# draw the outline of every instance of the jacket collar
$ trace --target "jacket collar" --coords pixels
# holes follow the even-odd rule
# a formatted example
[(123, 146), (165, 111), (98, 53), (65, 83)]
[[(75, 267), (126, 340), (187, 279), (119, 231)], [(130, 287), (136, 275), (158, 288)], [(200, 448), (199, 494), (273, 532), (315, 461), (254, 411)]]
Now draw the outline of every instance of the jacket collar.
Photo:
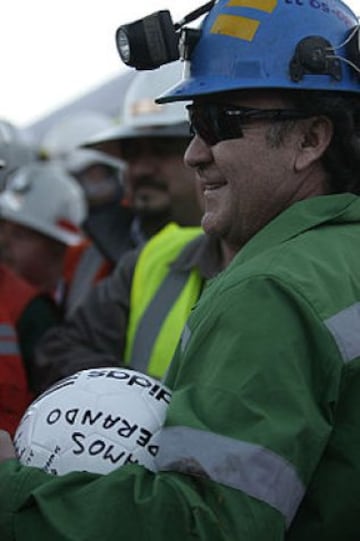
[(319, 196), (311, 198), (295, 203), (280, 214), (270, 222), (251, 239), (240, 251), (234, 259), (237, 263), (246, 261), (262, 252), (287, 241), (300, 235), (306, 231), (317, 227), (325, 223), (360, 223), (360, 197), (347, 193), (342, 194)]
[(178, 257), (171, 265), (172, 270), (178, 272), (189, 272), (192, 268), (197, 268), (202, 278), (209, 279), (217, 275), (222, 269), (222, 257), (220, 244), (219, 240), (204, 234), (201, 234), (187, 244)]

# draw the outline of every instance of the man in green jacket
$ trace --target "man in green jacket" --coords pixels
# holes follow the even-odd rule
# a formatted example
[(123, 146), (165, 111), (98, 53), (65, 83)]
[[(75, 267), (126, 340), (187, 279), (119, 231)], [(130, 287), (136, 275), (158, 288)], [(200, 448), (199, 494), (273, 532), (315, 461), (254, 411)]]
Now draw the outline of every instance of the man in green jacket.
[(220, 0), (210, 3), (199, 35), (189, 31), (181, 42), (190, 63), (190, 75), (162, 97), (161, 101), (192, 100), (189, 110), (194, 136), (185, 154), (186, 163), (195, 170), (204, 192), (205, 208), (202, 225), (207, 234), (221, 237), (235, 256), (227, 268), (209, 283), (188, 320), (165, 381), (173, 393), (160, 443), (155, 475), (136, 465), (125, 466), (103, 477), (82, 472), (58, 478), (18, 464), (6, 434), (1, 434), (0, 501), (0, 541), (70, 541), (109, 539), (160, 541), (200, 540), (205, 541), (333, 540), (350, 541), (359, 539), (360, 463), (360, 281), (359, 249), (360, 227), (359, 171), (360, 65), (357, 17), (341, 2), (244, 2)]

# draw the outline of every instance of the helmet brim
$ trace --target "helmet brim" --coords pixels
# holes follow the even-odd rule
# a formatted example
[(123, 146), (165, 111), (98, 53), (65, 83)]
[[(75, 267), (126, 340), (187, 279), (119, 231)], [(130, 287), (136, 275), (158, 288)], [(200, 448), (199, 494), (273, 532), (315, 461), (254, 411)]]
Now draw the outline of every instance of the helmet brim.
[(189, 126), (188, 122), (183, 122), (178, 124), (168, 125), (149, 126), (142, 128), (137, 128), (125, 126), (121, 126), (113, 127), (100, 133), (86, 141), (84, 144), (85, 148), (90, 146), (108, 142), (126, 139), (152, 138), (159, 137), (157, 138), (168, 137), (180, 137), (189, 138), (190, 136)]

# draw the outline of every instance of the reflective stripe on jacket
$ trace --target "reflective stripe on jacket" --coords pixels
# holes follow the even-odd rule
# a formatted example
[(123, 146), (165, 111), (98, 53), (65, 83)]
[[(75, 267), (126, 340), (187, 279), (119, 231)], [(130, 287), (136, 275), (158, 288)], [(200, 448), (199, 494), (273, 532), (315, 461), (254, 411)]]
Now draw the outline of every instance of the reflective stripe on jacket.
[(94, 244), (86, 240), (81, 244), (77, 246), (70, 246), (67, 251), (64, 268), (64, 279), (67, 285), (66, 296), (64, 300), (65, 306), (65, 312), (68, 317), (83, 300), (96, 282), (107, 276), (112, 271), (113, 266), (110, 262), (106, 260)]
[(135, 369), (145, 372), (160, 379), (166, 370), (171, 359), (185, 322), (191, 309), (198, 298), (201, 290), (203, 280), (196, 268), (181, 272), (172, 268), (172, 264), (182, 252), (189, 242), (202, 233), (202, 229), (195, 227), (181, 227), (171, 222), (147, 243), (141, 252), (135, 269), (130, 300), (130, 310), (125, 357), (127, 363)]

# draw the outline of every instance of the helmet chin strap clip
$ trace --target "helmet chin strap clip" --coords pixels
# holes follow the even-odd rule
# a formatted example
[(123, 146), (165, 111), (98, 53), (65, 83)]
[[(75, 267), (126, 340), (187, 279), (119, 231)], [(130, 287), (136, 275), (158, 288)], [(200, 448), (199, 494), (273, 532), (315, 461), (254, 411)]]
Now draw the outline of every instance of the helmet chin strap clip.
[(321, 75), (329, 75), (338, 81), (342, 79), (341, 63), (339, 57), (335, 56), (331, 43), (321, 36), (308, 36), (300, 41), (297, 45), (292, 59), (289, 66), (291, 79), (295, 82), (301, 81), (306, 74)]

